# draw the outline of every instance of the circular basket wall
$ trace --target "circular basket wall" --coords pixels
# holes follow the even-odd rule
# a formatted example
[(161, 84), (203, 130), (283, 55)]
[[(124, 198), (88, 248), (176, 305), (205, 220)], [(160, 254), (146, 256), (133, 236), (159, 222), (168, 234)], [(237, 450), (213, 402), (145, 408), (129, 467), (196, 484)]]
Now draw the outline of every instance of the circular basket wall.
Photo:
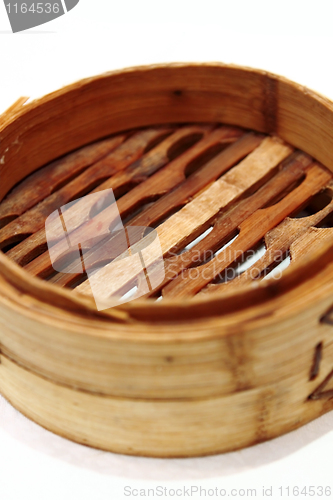
[[(0, 118), (0, 393), (22, 413), (49, 430), (80, 443), (119, 453), (160, 457), (189, 457), (230, 451), (265, 441), (297, 428), (333, 408), (333, 314), (333, 235), (332, 230), (333, 106), (330, 101), (305, 88), (266, 72), (220, 64), (175, 64), (127, 69), (84, 80), (28, 104), (20, 100)], [(61, 273), (53, 268), (48, 249), (44, 223), (50, 214), (74, 200), (112, 188), (125, 229), (134, 225), (155, 229), (163, 253), (165, 277), (138, 299), (98, 311), (86, 272), (111, 261), (109, 242), (86, 255), (84, 273), (75, 261)], [(85, 231), (92, 218), (103, 221), (103, 203), (81, 222)]]

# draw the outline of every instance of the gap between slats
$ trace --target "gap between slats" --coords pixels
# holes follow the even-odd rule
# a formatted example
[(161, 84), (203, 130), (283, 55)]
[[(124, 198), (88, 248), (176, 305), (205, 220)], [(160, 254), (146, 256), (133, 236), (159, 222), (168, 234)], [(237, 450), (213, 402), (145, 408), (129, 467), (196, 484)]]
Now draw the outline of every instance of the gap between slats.
[[(318, 244), (318, 240), (333, 238), (331, 224), (333, 210), (331, 173), (302, 152), (296, 151), (276, 137), (266, 137), (253, 133), (246, 133), (238, 128), (213, 124), (207, 125), (164, 126), (121, 134), (88, 146), (42, 168), (23, 181), (10, 192), (0, 205), (0, 247), (7, 251), (7, 255), (31, 273), (60, 286), (71, 287), (78, 292), (91, 294), (89, 282), (81, 271), (81, 261), (73, 261), (63, 274), (53, 271), (48, 252), (44, 224), (49, 214), (72, 200), (88, 194), (112, 188), (116, 196), (118, 209), (126, 227), (136, 225), (156, 228), (162, 245), (166, 273), (164, 281), (145, 297), (189, 297), (199, 293), (222, 293), (226, 286), (235, 287), (271, 277), (273, 272), (289, 259), (293, 263)], [(110, 247), (116, 243), (115, 237), (111, 234), (97, 252), (93, 249), (84, 256), (86, 269), (110, 262)], [(78, 225), (78, 234), (86, 235), (88, 220), (105, 221), (102, 192), (98, 205), (91, 208), (89, 218)], [(122, 289), (133, 277), (129, 267), (115, 287), (114, 293)], [(294, 216), (311, 201), (316, 207), (302, 218)], [(74, 217), (80, 217), (80, 206), (72, 207)], [(102, 285), (104, 269), (97, 271)], [(326, 196), (327, 203), (322, 207), (319, 200)], [(61, 235), (56, 236), (57, 245), (61, 246)], [(251, 254), (253, 259), (247, 263), (246, 258)], [(146, 262), (147, 269), (154, 263)], [(231, 270), (232, 279), (226, 275)]]

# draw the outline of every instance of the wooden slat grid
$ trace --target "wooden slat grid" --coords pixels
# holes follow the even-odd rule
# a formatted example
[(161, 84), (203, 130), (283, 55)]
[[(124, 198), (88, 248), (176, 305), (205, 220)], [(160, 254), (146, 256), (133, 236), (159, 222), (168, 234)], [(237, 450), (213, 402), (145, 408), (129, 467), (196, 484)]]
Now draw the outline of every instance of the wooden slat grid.
[[(100, 209), (95, 215), (88, 211), (83, 221), (79, 203), (70, 208), (72, 217), (81, 217), (76, 237), (86, 235), (92, 216), (96, 223), (105, 223), (109, 212), (103, 208), (103, 190), (112, 188), (117, 199), (117, 206), (125, 226), (149, 226), (155, 228), (159, 236), (165, 262), (165, 280), (145, 297), (155, 298), (168, 297), (179, 298), (203, 294), (222, 293), (228, 287), (235, 287), (268, 277), (275, 267), (289, 256), (292, 263), (305, 254), (323, 239), (333, 238), (330, 217), (333, 213), (333, 187), (332, 174), (324, 167), (303, 152), (298, 151), (278, 138), (246, 131), (233, 127), (214, 124), (176, 126), (159, 126), (121, 134), (85, 147), (40, 169), (16, 186), (0, 204), (0, 248), (12, 259), (32, 274), (60, 286), (72, 288), (82, 293), (91, 294), (88, 278), (82, 274), (81, 260), (74, 261), (61, 273), (56, 273), (52, 266), (47, 248), (44, 220), (55, 210), (70, 202), (87, 194), (101, 192)], [(85, 256), (85, 269), (111, 260), (111, 247), (115, 245), (115, 235), (109, 237), (95, 252), (93, 247)], [(130, 267), (121, 273), (121, 278), (114, 288), (114, 294), (134, 279)], [(55, 234), (58, 250), (62, 250), (61, 234)], [(256, 252), (261, 245), (264, 252), (260, 258)], [(246, 258), (252, 257), (252, 265), (246, 265)], [(102, 286), (103, 268), (99, 272)], [(301, 217), (295, 217), (307, 206)]]

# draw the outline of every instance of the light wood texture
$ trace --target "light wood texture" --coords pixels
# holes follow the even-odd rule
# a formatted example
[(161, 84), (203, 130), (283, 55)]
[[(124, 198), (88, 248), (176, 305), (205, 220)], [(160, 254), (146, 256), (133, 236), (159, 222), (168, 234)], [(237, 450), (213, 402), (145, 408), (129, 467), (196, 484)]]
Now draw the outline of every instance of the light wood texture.
[[(112, 187), (119, 190), (123, 185), (131, 180), (131, 173), (125, 175), (120, 172), (137, 159), (150, 143), (160, 135), (167, 133), (165, 128), (160, 130), (150, 130), (134, 135), (121, 147), (117, 148), (124, 140), (126, 136), (122, 135), (82, 149), (40, 170), (25, 183), (20, 184), (18, 188), (12, 192), (9, 198), (3, 202), (1, 212), (6, 216), (18, 216), (11, 223), (7, 223), (0, 231), (0, 247), (3, 247), (20, 239), (43, 228), (45, 224), (45, 219), (56, 209), (75, 199), (85, 195), (98, 183), (102, 184), (104, 180), (117, 172), (116, 180)], [(39, 237), (35, 245), (39, 245), (46, 242)], [(64, 186), (57, 190), (57, 186), (67, 182)], [(159, 161), (167, 160), (155, 160), (155, 164), (159, 165)], [(33, 197), (30, 196), (33, 190)], [(20, 262), (25, 258), (21, 257)]]
[[(191, 276), (191, 271), (185, 272), (164, 288), (165, 295), (174, 297), (189, 296), (193, 295), (214, 279), (229, 265), (257, 244), (266, 234), (270, 229), (278, 224), (290, 213), (301, 207), (305, 203), (315, 194), (328, 183), (332, 176), (315, 165), (307, 171), (307, 177), (300, 186), (290, 193), (278, 203), (266, 209), (260, 209), (239, 225), (240, 232), (236, 241), (226, 248), (223, 252), (207, 263), (200, 266), (198, 274), (194, 280)], [(266, 250), (270, 251), (269, 246)], [(280, 250), (280, 244), (277, 249)]]
[[(169, 255), (171, 251), (176, 251), (180, 249), (204, 231), (221, 209), (227, 206), (249, 190), (261, 182), (270, 175), (273, 169), (292, 152), (291, 148), (271, 138), (266, 138), (257, 149), (252, 152), (239, 164), (230, 170), (217, 181), (212, 184), (183, 208), (158, 227), (157, 231), (164, 257)], [(229, 154), (232, 149), (239, 149), (248, 142), (252, 145), (253, 137), (245, 136), (212, 161), (213, 164), (222, 163), (223, 155)], [(126, 282), (131, 280), (134, 274), (130, 265), (114, 284), (113, 293), (122, 288)], [(108, 265), (95, 275), (99, 281), (100, 291), (96, 286), (96, 293), (102, 293), (105, 281), (104, 277), (108, 272)], [(154, 255), (150, 255), (145, 262), (147, 269), (154, 264)], [(85, 283), (77, 287), (77, 291), (85, 293), (90, 285)], [(177, 197), (177, 191), (173, 191), (172, 196)], [(121, 270), (122, 262), (120, 257), (119, 267)], [(252, 175), (246, 175), (250, 171)], [(329, 173), (326, 179), (330, 179)], [(102, 212), (98, 217), (102, 218)]]
[[(230, 209), (221, 213), (212, 224), (212, 231), (188, 250), (165, 261), (166, 276), (163, 282), (158, 289), (154, 290), (150, 295), (154, 296), (183, 270), (189, 268), (193, 264), (197, 265), (203, 262), (208, 257), (210, 257), (233, 237), (237, 235), (239, 225), (256, 210), (257, 210), (268, 204), (272, 204), (277, 196), (288, 193), (295, 183), (301, 180), (312, 161), (310, 157), (302, 153), (297, 153), (282, 163), (281, 171), (271, 179), (261, 188), (252, 195), (241, 201)], [(229, 285), (233, 285), (241, 280), (234, 279)]]
[[(239, 286), (250, 282), (255, 279), (260, 279), (265, 276), (265, 272), (271, 271), (277, 265), (281, 262), (281, 256), (286, 255), (289, 251), (292, 264), (301, 257), (305, 255), (316, 246), (320, 246), (325, 239), (333, 240), (333, 232), (331, 228), (321, 229), (314, 227), (333, 212), (333, 202), (330, 202), (327, 206), (313, 215), (299, 219), (286, 217), (281, 223), (266, 233), (264, 238), (266, 249), (265, 255), (238, 277), (228, 283), (228, 287)], [(212, 292), (216, 292), (221, 290), (223, 285), (212, 285), (207, 291)], [(330, 194), (332, 197), (332, 182), (328, 185)]]
[[(176, 64), (118, 71), (82, 81), (30, 103), (17, 102), (0, 120), (0, 242), (0, 392), (25, 415), (54, 432), (78, 442), (121, 453), (165, 457), (196, 456), (234, 450), (270, 439), (296, 428), (332, 409), (333, 371), (333, 239), (332, 235), (333, 105), (327, 99), (282, 78), (260, 71), (219, 64)], [(116, 192), (118, 208), (126, 224), (156, 227), (166, 260), (166, 280), (147, 297), (99, 312), (75, 260), (64, 274), (54, 274), (46, 249), (44, 222), (48, 214), (74, 198), (111, 188)], [(264, 241), (267, 252), (248, 271), (226, 284), (214, 283), (219, 274), (237, 262), (227, 255), (256, 248)], [(291, 266), (277, 279), (261, 280), (277, 263), (276, 254), (291, 256)], [(92, 248), (87, 264), (94, 267), (116, 242), (110, 235), (97, 257)], [(311, 210), (303, 219), (295, 216), (311, 204)], [(92, 218), (103, 223), (105, 214), (99, 210)], [(212, 226), (212, 230), (200, 242), (195, 239)], [(194, 269), (198, 274), (197, 279), (186, 279)], [(154, 301), (162, 293), (162, 301)]]

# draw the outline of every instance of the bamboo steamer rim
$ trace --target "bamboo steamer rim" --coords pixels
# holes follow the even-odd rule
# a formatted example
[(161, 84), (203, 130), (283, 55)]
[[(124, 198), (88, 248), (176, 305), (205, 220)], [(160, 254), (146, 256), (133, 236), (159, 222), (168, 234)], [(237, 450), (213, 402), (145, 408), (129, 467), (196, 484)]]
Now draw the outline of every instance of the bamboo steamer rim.
[[(0, 276), (16, 288), (18, 302), (14, 306), (19, 307), (19, 298), (22, 293), (32, 296), (38, 305), (38, 312), (41, 321), (48, 322), (49, 306), (59, 314), (58, 321), (65, 321), (68, 328), (68, 317), (61, 319), (61, 313), (65, 310), (70, 313), (74, 313), (75, 323), (88, 332), (112, 335), (133, 335), (128, 327), (134, 322), (137, 328), (141, 322), (145, 329), (140, 333), (146, 338), (147, 323), (167, 323), (174, 321), (196, 322), (214, 317), (222, 328), (218, 335), (230, 332), (237, 327), (241, 313), (244, 325), (247, 318), (258, 321), (268, 321), (278, 306), (282, 315), (284, 306), (288, 315), (289, 294), (294, 295), (294, 311), (295, 315), (313, 301), (311, 286), (298, 302), (295, 290), (303, 290), (307, 281), (316, 280), (316, 276), (327, 272), (333, 252), (328, 244), (322, 246), (320, 254), (310, 255), (291, 269), (286, 271), (278, 282), (270, 281), (243, 287), (238, 291), (227, 291), (221, 296), (212, 297), (200, 296), (182, 300), (166, 298), (160, 304), (141, 299), (110, 309), (106, 315), (96, 311), (93, 299), (80, 295), (74, 295), (70, 292), (33, 277), (0, 252)], [(323, 110), (333, 114), (333, 104), (325, 97), (285, 78), (261, 70), (220, 63), (174, 63), (130, 68), (109, 72), (99, 76), (84, 79), (22, 106), (21, 101), (0, 118), (0, 159), (6, 151), (5, 138), (11, 140), (17, 133), (17, 128), (23, 125), (23, 134), (28, 129), (31, 116), (39, 118), (49, 108), (57, 107), (57, 102), (70, 101), (72, 96), (79, 91), (83, 96), (95, 86), (101, 85), (103, 89), (114, 80), (117, 85), (115, 95), (121, 93), (124, 81), (139, 80), (143, 77), (154, 83), (157, 73), (165, 72), (177, 79), (178, 73), (189, 70), (191, 72), (210, 71), (223, 78), (225, 72), (231, 71), (235, 73), (243, 85), (247, 78), (263, 83), (264, 92), (263, 103), (268, 105), (269, 112), (264, 111), (263, 123), (261, 127), (251, 127), (259, 132), (278, 133), (281, 138), (304, 150), (333, 171), (333, 160), (328, 161), (329, 148), (313, 150), (316, 145), (313, 139), (310, 143), (307, 136), (310, 130), (305, 130), (305, 137), (299, 137), (298, 141), (290, 140), (288, 127), (281, 131), (278, 124), (279, 90), (280, 85), (298, 97), (307, 99), (311, 112), (317, 112), (316, 119), (321, 119)], [(37, 163), (28, 166), (30, 173), (55, 157), (46, 157), (44, 151), (44, 157)], [(80, 130), (80, 137), (75, 140), (74, 148), (84, 145), (88, 142), (82, 139)], [(58, 156), (68, 153), (73, 147), (66, 143)], [(166, 333), (159, 338), (163, 341), (174, 338), (173, 333)], [(2, 297), (13, 305), (13, 300), (2, 290)], [(93, 140), (101, 139), (95, 132), (94, 136), (88, 136)], [(188, 326), (184, 325), (184, 334), (188, 335)], [(328, 137), (333, 146), (333, 132)], [(140, 126), (152, 125), (143, 121)], [(288, 125), (292, 127), (292, 116)], [(198, 327), (198, 338), (202, 336)], [(25, 170), (21, 178), (28, 174)], [(49, 137), (50, 144), (53, 137)], [(0, 193), (2, 197), (7, 193)], [(208, 333), (202, 333), (206, 337)]]
[[(22, 97), (0, 120), (0, 199), (24, 177), (55, 159), (95, 141), (125, 131), (166, 124), (209, 124), (214, 133), (225, 124), (259, 132), (261, 142), (245, 169), (257, 163), (265, 191), (256, 182), (255, 167), (248, 194), (256, 197), (248, 211), (246, 196), (234, 205), (240, 209), (225, 231), (256, 207), (264, 210), (247, 225), (246, 239), (257, 221), (267, 217), (268, 223), (249, 239), (251, 245), (258, 234), (273, 235), (266, 227), (277, 229), (276, 221), (290, 217), (282, 249), (288, 244), (293, 263), (278, 280), (260, 281), (238, 288), (182, 300), (165, 298), (160, 303), (142, 298), (104, 311), (97, 311), (93, 299), (34, 277), (0, 251), (0, 393), (18, 410), (48, 430), (82, 444), (118, 453), (155, 457), (191, 457), (232, 451), (274, 438), (299, 427), (332, 409), (333, 393), (332, 344), (333, 304), (333, 260), (332, 230), (323, 224), (318, 230), (314, 220), (325, 221), (325, 214), (332, 214), (333, 180), (328, 168), (333, 172), (333, 104), (323, 97), (285, 79), (263, 71), (216, 63), (162, 65), (125, 69), (86, 79), (25, 105)], [(293, 216), (310, 199), (316, 214), (304, 217), (304, 223)], [(314, 246), (310, 252), (292, 252), (290, 240)], [(313, 197), (326, 192), (331, 201), (317, 212), (320, 202)], [(244, 134), (246, 139), (256, 143), (259, 134)], [(194, 201), (195, 207), (204, 207), (199, 195)], [(214, 209), (221, 206), (213, 190)], [(165, 234), (170, 235), (174, 227), (172, 222)], [(280, 162), (281, 150), (287, 162)], [(244, 167), (237, 178), (244, 178)], [(273, 149), (279, 154), (266, 154)]]

